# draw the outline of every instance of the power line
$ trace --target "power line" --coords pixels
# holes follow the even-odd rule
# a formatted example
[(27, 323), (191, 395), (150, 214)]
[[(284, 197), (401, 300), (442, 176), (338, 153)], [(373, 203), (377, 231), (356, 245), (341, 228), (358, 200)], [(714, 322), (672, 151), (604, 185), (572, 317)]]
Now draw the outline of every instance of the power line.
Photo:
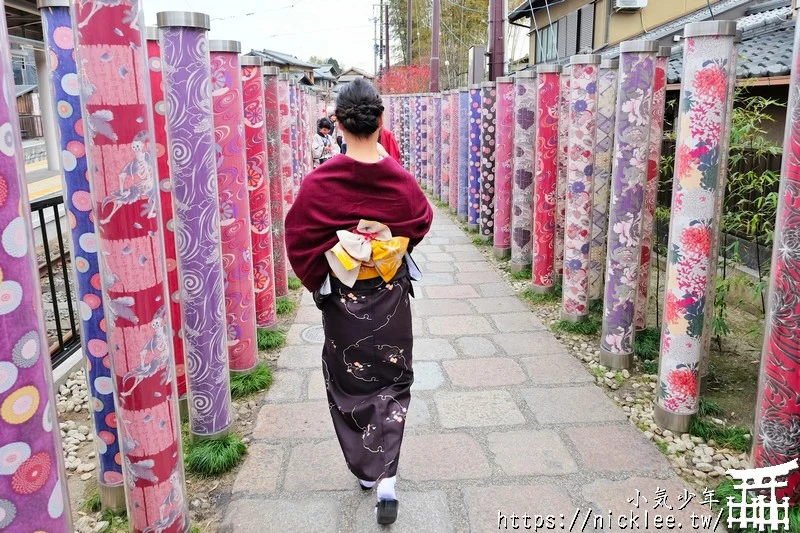
[(468, 45), (448, 26), (442, 21), (441, 24), (446, 30), (462, 44), (465, 48), (469, 49), (471, 45)]
[(244, 17), (262, 13), (279, 11), (292, 8), (297, 4), (291, 4), (291, 5), (268, 9), (260, 10), (255, 11), (241, 14), (233, 15), (222, 17), (217, 17), (211, 18), (212, 21), (219, 20), (226, 20)]
[(472, 8), (457, 3), (453, 0), (445, 0), (449, 3), (466, 11), (469, 11), (479, 13), (485, 15), (487, 14), (485, 11)]

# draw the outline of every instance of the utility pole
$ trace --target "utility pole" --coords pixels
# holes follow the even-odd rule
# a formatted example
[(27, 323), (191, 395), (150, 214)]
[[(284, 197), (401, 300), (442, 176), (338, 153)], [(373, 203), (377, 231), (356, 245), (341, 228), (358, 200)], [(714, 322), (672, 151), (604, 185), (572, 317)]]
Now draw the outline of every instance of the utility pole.
[(385, 7), (385, 30), (386, 34), (385, 39), (385, 53), (386, 51), (385, 60), (386, 58), (385, 65), (386, 71), (390, 70), (390, 51), (389, 28), (389, 3)]
[(504, 37), (503, 33), (504, 25), (504, 0), (489, 0), (489, 48), (488, 52), (489, 58), (489, 81), (495, 81), (499, 77), (504, 76)]
[(430, 91), (435, 93), (439, 91), (439, 51), (441, 8), (441, 0), (433, 0), (433, 15), (432, 38), (432, 42), (430, 66)]
[(380, 32), (379, 45), (379, 49), (378, 49), (380, 60), (380, 71), (382, 72), (384, 68), (384, 33), (383, 29), (384, 19), (384, 9), (383, 0), (380, 0), (379, 9), (379, 19), (380, 23), (378, 27), (378, 31)]
[(407, 45), (406, 66), (410, 66), (413, 62), (412, 57), (412, 0), (407, 0)]
[(376, 78), (378, 74), (377, 62), (378, 52), (378, 41), (377, 37), (378, 19), (375, 15), (375, 6), (373, 3), (373, 16), (372, 20), (374, 24), (374, 41), (373, 48), (374, 62), (374, 66), (373, 71)]

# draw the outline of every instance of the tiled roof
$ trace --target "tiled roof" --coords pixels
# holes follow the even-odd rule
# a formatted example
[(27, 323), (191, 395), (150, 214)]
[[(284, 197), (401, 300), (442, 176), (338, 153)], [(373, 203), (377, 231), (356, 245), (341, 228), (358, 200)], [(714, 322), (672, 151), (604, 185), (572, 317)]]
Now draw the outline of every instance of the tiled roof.
[(308, 69), (313, 69), (318, 67), (318, 65), (313, 64), (303, 61), (296, 57), (291, 55), (265, 49), (263, 50), (253, 50), (247, 55), (257, 55), (265, 58), (271, 62), (283, 65), (295, 66)]

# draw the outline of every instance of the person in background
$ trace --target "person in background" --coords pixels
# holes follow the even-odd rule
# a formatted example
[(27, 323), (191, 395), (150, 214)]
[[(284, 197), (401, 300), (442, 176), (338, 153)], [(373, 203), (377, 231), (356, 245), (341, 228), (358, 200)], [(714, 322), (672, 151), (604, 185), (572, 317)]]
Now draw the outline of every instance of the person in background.
[(420, 278), (409, 253), (428, 234), (433, 218), (432, 207), (414, 178), (391, 157), (381, 156), (378, 149), (384, 105), (375, 88), (367, 81), (360, 78), (343, 86), (337, 99), (336, 115), (350, 148), (347, 155), (339, 155), (306, 175), (284, 223), (287, 255), (295, 274), (312, 294), (322, 312), (325, 341), (322, 350), (322, 367), (329, 409), (346, 464), (364, 491), (377, 486), (376, 516), (378, 524), (390, 524), (396, 521), (398, 506), (395, 484), (399, 458), (414, 377), (412, 364), (413, 338), (410, 296), (414, 296), (411, 280)]
[(378, 141), (380, 145), (384, 148), (388, 155), (394, 159), (399, 163), (402, 164), (400, 150), (397, 142), (393, 134), (387, 128), (381, 128), (381, 132)]
[(332, 128), (331, 135), (336, 141), (341, 151), (341, 153), (345, 153), (345, 151), (341, 150), (343, 145), (343, 138), (338, 129), (337, 124), (337, 119), (335, 113), (335, 105), (329, 105), (326, 111), (328, 117), (332, 124)]
[(330, 120), (326, 118), (321, 118), (317, 124), (317, 132), (312, 141), (312, 152), (314, 163), (314, 168), (319, 166), (334, 156), (340, 153), (339, 147), (331, 134), (333, 130), (333, 126)]

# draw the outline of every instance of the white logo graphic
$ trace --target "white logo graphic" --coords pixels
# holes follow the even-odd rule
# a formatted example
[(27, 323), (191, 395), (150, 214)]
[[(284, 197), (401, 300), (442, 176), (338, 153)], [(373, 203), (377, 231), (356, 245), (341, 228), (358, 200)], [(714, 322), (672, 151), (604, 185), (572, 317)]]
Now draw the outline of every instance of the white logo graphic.
[[(762, 532), (768, 526), (773, 531), (788, 530), (789, 522), (788, 514), (789, 498), (784, 496), (779, 502), (776, 496), (776, 489), (788, 486), (787, 475), (798, 468), (798, 459), (783, 464), (756, 469), (736, 470), (729, 469), (726, 473), (736, 480), (741, 481), (740, 485), (734, 485), (734, 488), (742, 491), (741, 502), (736, 502), (733, 496), (728, 496), (728, 527), (738, 526), (742, 528), (752, 527)], [(769, 498), (762, 493), (748, 500), (748, 491), (755, 491), (762, 492), (766, 489), (770, 489)], [(776, 481), (779, 477), (784, 481)]]

